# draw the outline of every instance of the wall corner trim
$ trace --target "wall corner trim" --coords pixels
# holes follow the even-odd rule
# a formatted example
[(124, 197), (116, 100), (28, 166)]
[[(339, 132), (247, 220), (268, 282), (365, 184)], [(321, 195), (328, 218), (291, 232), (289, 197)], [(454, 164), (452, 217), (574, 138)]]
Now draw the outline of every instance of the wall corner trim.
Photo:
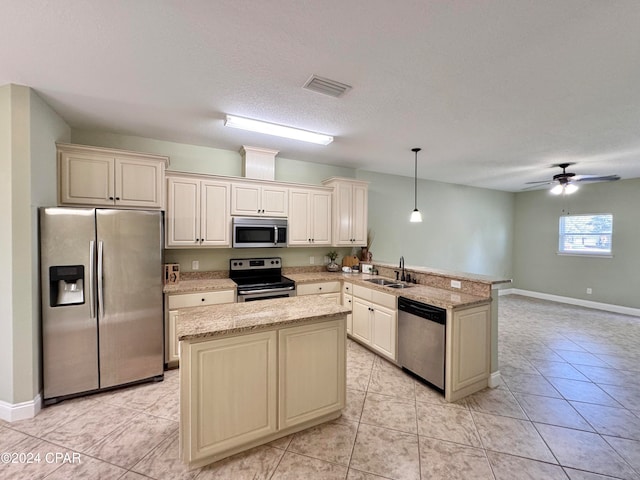
[(512, 289), (499, 290), (499, 296), (512, 294), (525, 296), (554, 302), (563, 303), (579, 306), (616, 313), (640, 317), (640, 309), (629, 307), (603, 303), (555, 295), (532, 291), (510, 288)]
[(0, 419), (5, 421), (12, 422), (32, 418), (38, 414), (42, 407), (42, 398), (39, 392), (33, 400), (14, 404), (6, 402), (0, 400)]

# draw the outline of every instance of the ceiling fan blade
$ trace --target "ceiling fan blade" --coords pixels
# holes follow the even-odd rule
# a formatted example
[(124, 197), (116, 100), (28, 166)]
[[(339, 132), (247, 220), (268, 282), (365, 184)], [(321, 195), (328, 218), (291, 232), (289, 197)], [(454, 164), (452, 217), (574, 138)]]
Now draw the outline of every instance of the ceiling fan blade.
[(553, 181), (545, 180), (543, 181), (526, 182), (525, 184), (536, 184), (540, 185), (545, 184), (549, 184), (553, 183)]
[(535, 184), (521, 189), (522, 191), (536, 189), (534, 188), (538, 188), (544, 185), (549, 185), (555, 183), (553, 182), (527, 182), (527, 183), (531, 183)]
[(583, 182), (593, 182), (612, 181), (616, 181), (622, 178), (617, 175), (598, 176), (592, 175), (580, 175), (573, 179), (574, 181)]

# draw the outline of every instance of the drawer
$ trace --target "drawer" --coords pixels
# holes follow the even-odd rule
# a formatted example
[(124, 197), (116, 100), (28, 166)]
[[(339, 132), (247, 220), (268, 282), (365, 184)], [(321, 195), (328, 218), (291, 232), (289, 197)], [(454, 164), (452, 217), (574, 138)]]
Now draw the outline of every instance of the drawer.
[(343, 283), (342, 292), (345, 294), (349, 295), (353, 294), (353, 284), (349, 282), (345, 282)]
[(218, 291), (212, 291), (196, 293), (172, 295), (168, 295), (168, 306), (169, 310), (172, 310), (180, 308), (218, 304), (235, 302), (235, 290), (222, 290)]
[(358, 285), (353, 285), (353, 295), (362, 299), (391, 309), (396, 311), (397, 305), (396, 296), (394, 295)]
[(296, 295), (301, 296), (306, 295), (330, 293), (340, 293), (340, 281), (334, 281), (332, 282), (323, 282), (303, 284), (296, 286)]

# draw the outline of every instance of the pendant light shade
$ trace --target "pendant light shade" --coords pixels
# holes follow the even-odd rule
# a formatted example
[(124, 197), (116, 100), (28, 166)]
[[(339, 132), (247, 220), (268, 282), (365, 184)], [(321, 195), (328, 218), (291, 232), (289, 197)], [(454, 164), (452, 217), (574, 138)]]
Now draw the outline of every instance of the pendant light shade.
[(417, 156), (419, 151), (421, 151), (421, 148), (413, 148), (412, 150), (415, 155), (415, 163), (414, 186), (414, 209), (410, 217), (410, 222), (415, 223), (422, 222), (422, 215), (417, 208)]

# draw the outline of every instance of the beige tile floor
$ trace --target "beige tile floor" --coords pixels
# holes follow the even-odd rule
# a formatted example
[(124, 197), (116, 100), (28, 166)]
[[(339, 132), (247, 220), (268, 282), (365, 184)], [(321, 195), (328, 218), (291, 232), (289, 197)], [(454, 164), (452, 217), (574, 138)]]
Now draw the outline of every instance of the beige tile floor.
[(0, 452), (40, 453), (43, 460), (47, 454), (76, 454), (81, 463), (42, 462), (23, 465), (0, 464), (0, 478), (5, 479), (227, 479), (341, 479), (356, 480), (391, 479), (554, 479), (589, 480), (613, 478), (640, 479), (640, 319), (516, 296), (500, 298), (500, 360), (504, 383), (499, 388), (486, 390), (455, 404), (444, 403), (439, 395), (355, 343), (348, 345), (348, 407), (339, 420), (302, 432), (198, 470), (189, 471), (178, 461), (178, 371), (166, 372), (165, 381), (65, 402), (45, 409), (34, 419), (0, 425)]

